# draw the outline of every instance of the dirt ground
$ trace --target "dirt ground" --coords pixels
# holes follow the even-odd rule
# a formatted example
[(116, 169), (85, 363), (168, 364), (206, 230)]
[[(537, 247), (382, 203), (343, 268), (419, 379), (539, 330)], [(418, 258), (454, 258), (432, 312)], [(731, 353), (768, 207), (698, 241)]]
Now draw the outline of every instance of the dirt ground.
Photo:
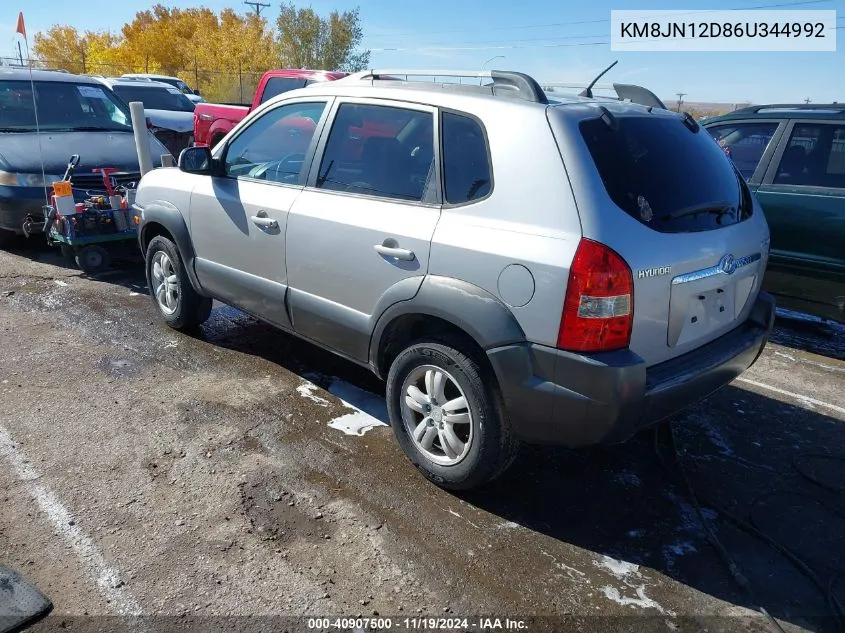
[[(623, 445), (578, 452), (527, 446), (502, 480), (482, 492), (450, 494), (426, 482), (403, 457), (387, 425), (381, 383), (365, 372), (220, 304), (196, 338), (178, 334), (157, 323), (139, 267), (128, 264), (95, 279), (84, 275), (46, 248), (24, 246), (0, 255), (0, 561), (18, 570), (53, 601), (53, 612), (31, 631), (259, 631), (355, 629), (333, 618), (390, 618), (391, 630), (430, 628), (477, 631), (507, 628), (523, 630), (720, 631), (837, 630), (831, 605), (845, 596), (845, 475), (845, 438), (845, 328), (782, 316), (765, 354), (746, 375), (673, 420), (678, 461), (665, 437), (645, 432)], [(778, 547), (807, 565), (801, 572)], [(307, 620), (332, 617), (327, 627)]]

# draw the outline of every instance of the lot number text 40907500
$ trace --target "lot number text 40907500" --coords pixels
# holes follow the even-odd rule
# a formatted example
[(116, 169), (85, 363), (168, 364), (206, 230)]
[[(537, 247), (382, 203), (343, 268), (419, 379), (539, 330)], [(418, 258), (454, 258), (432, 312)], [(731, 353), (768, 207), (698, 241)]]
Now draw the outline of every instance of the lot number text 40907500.
[(526, 622), (518, 619), (489, 617), (477, 618), (455, 617), (419, 617), (390, 618), (386, 617), (358, 618), (309, 618), (307, 622), (308, 629), (319, 631), (385, 631), (389, 630), (404, 631), (429, 630), (473, 631), (481, 632), (502, 630), (525, 631), (529, 628)]

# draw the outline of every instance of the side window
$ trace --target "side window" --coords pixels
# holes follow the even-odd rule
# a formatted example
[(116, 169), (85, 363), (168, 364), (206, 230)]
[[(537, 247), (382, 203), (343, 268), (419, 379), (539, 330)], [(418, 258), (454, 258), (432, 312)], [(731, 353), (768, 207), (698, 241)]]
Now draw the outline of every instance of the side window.
[[(827, 168), (827, 173), (834, 176), (845, 177), (845, 127), (841, 127), (836, 129), (833, 136), (829, 162)], [(839, 184), (840, 187), (845, 186), (845, 184)]]
[(761, 123), (733, 123), (710, 126), (707, 130), (732, 159), (737, 168), (746, 180), (752, 177), (778, 126), (778, 123), (771, 122)]
[(834, 124), (800, 124), (795, 125), (775, 175), (774, 184), (783, 184), (838, 188), (845, 188), (845, 126)]
[(227, 147), (225, 157), (225, 173), (231, 177), (243, 177), (292, 184), (297, 183), (303, 167), (305, 156), (325, 106), (324, 102), (287, 104), (271, 110), (252, 122)]
[(346, 103), (340, 106), (329, 134), (316, 185), (321, 188), (409, 201), (421, 201), (431, 174), (433, 163), (433, 117), (431, 113), (387, 106), (362, 105)]
[(301, 88), (306, 85), (305, 80), (301, 78), (273, 77), (267, 80), (260, 102), (263, 103), (278, 95), (291, 90)]
[(483, 130), (477, 121), (469, 117), (446, 112), (442, 116), (442, 135), (444, 186), (446, 202), (450, 204), (461, 204), (485, 197), (491, 191), (492, 179), (488, 150)]

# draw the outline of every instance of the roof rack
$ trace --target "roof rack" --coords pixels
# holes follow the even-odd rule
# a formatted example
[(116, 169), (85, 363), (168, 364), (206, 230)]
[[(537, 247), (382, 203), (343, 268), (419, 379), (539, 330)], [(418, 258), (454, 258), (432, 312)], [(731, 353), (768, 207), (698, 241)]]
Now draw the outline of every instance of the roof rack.
[(801, 103), (799, 104), (772, 104), (756, 105), (743, 108), (732, 111), (731, 113), (757, 113), (766, 110), (833, 110), (838, 112), (845, 111), (845, 104), (832, 103), (830, 104), (813, 104)]
[[(440, 78), (466, 78), (491, 79), (492, 83), (481, 87), (491, 87), (492, 94), (519, 98), (527, 101), (544, 104), (548, 103), (548, 98), (538, 82), (532, 77), (524, 73), (509, 71), (489, 70), (485, 71), (471, 70), (448, 70), (440, 69), (430, 70), (408, 69), (373, 69), (351, 74), (337, 81), (350, 82), (365, 80), (369, 80), (373, 83), (384, 80), (393, 81), (402, 81), (409, 82), (411, 77), (431, 77), (435, 79)], [(453, 84), (459, 86), (462, 84)]]
[[(543, 88), (552, 92), (557, 88), (569, 88), (574, 89), (591, 87), (591, 89), (602, 90), (612, 90), (616, 93), (617, 97), (603, 97), (622, 101), (628, 100), (644, 106), (657, 107), (663, 109), (668, 109), (664, 103), (652, 92), (646, 88), (635, 84), (624, 84), (620, 83), (606, 84), (564, 83), (542, 83)], [(604, 96), (599, 95), (594, 98), (600, 98)]]

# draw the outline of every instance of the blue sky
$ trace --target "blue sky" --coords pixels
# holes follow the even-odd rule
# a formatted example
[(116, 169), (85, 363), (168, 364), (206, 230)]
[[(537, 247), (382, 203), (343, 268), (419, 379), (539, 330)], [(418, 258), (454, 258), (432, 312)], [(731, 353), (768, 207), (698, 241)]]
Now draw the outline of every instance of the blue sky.
[[(510, 0), (312, 0), (296, 2), (297, 6), (311, 5), (318, 13), (360, 7), (365, 36), (364, 47), (372, 49), (371, 66), (422, 68), (480, 68), (488, 59), (501, 55), (485, 67), (526, 71), (542, 82), (585, 82), (617, 58), (620, 63), (603, 79), (644, 84), (666, 100), (683, 91), (687, 101), (758, 102), (794, 102), (809, 97), (814, 102), (845, 101), (845, 28), (838, 29), (838, 51), (817, 53), (727, 52), (698, 53), (612, 52), (609, 45), (610, 9), (654, 10), (745, 9), (782, 4), (795, 4), (798, 0), (689, 0), (682, 4), (675, 0), (591, 0), (587, 2), (556, 0), (529, 0), (520, 5)], [(36, 4), (5, 0), (0, 18), (0, 57), (16, 54), (14, 29), (18, 11), (23, 9), (29, 36), (61, 20), (83, 30), (117, 29), (137, 11), (151, 7), (151, 0), (85, 0), (84, 10), (68, 12), (66, 0), (41, 0)], [(239, 0), (162, 0), (162, 5), (184, 7), (203, 5), (216, 11), (229, 6), (245, 12), (247, 8)], [(845, 27), (845, 0), (802, 0), (801, 4), (782, 9), (837, 9), (837, 25)], [(272, 18), (279, 8), (276, 2), (263, 13)]]

